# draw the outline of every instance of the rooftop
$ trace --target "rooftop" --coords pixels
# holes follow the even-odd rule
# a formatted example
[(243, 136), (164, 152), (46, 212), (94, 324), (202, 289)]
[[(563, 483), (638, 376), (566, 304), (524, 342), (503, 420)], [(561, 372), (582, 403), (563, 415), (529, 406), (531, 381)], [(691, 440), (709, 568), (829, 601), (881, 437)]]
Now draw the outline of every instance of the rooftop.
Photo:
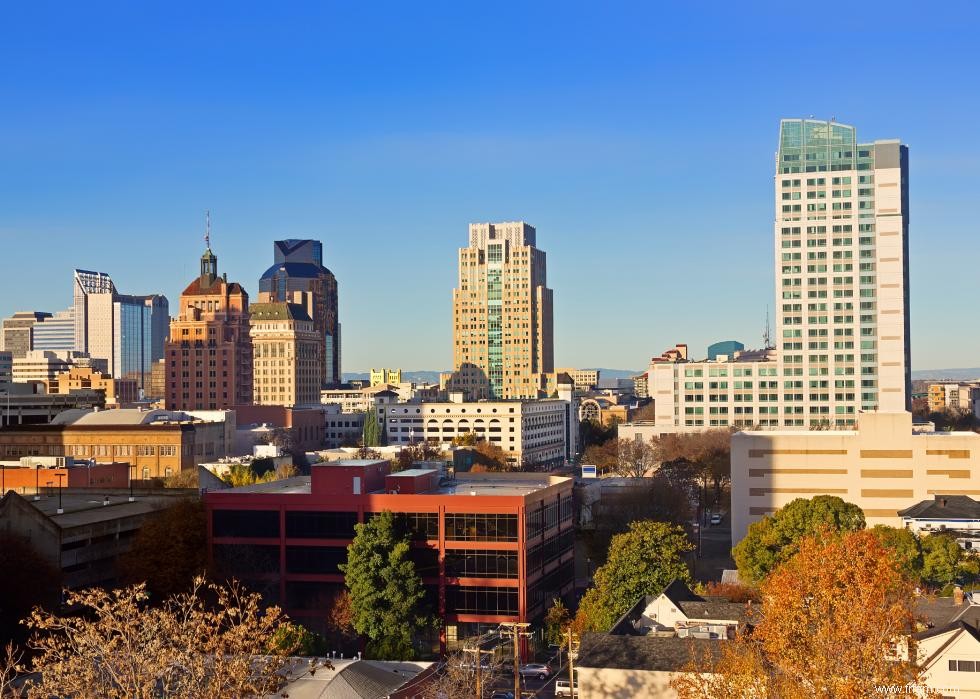
[[(32, 506), (59, 527), (65, 529), (132, 516), (145, 515), (168, 506), (183, 498), (195, 495), (196, 491), (181, 489), (169, 489), (165, 491), (135, 491), (136, 501), (129, 502), (129, 489), (94, 490), (62, 488), (60, 501), (64, 510), (63, 514), (57, 514), (59, 502), (58, 489), (56, 485), (50, 488), (42, 488), (41, 498), (33, 501), (33, 496), (21, 496), (13, 491), (8, 492), (0, 502), (0, 509), (6, 507), (9, 499), (16, 498)], [(107, 497), (109, 504), (105, 504)]]
[[(325, 668), (316, 658), (295, 658), (290, 660), (289, 682), (282, 692), (269, 697), (289, 696), (293, 699), (381, 699), (390, 695), (413, 680), (418, 675), (433, 664), (428, 662), (406, 662), (347, 659), (331, 659), (332, 669)], [(316, 671), (311, 674), (311, 667)]]
[(936, 494), (934, 500), (924, 500), (910, 507), (898, 512), (898, 516), (914, 519), (934, 519), (941, 520), (958, 519), (973, 520), (980, 519), (980, 503), (965, 495), (948, 495)]
[(726, 641), (687, 638), (646, 636), (620, 636), (602, 633), (585, 633), (582, 639), (577, 663), (579, 667), (613, 669), (630, 669), (650, 671), (677, 671), (682, 669), (690, 662), (692, 650), (699, 655), (706, 652), (716, 659), (720, 657), (722, 646)]
[(931, 628), (943, 628), (962, 621), (976, 628), (980, 627), (980, 604), (973, 604), (965, 600), (963, 604), (957, 606), (952, 597), (921, 596), (916, 602), (915, 610), (917, 615)]
[(49, 424), (54, 425), (93, 426), (144, 425), (159, 423), (192, 422), (197, 420), (191, 415), (183, 412), (163, 410), (120, 409), (99, 411), (84, 409), (71, 409), (59, 413)]

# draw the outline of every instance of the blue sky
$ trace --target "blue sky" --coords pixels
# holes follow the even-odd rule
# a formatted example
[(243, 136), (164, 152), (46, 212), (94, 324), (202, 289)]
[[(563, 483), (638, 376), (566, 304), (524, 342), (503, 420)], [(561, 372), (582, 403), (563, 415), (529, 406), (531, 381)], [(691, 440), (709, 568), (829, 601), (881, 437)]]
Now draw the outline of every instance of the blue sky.
[(5, 4), (0, 24), (0, 315), (27, 308), (57, 311), (69, 305), (71, 268), (106, 270), (126, 293), (164, 292), (173, 304), (198, 267), (205, 209), (210, 209), (219, 268), (254, 294), (277, 237), (318, 237), (340, 285), (345, 371), (382, 365), (437, 370), (451, 365), (451, 292), (456, 280), (456, 253), (471, 221), (524, 219), (536, 226), (554, 291), (557, 364), (638, 369), (674, 342), (687, 342), (698, 355), (711, 341), (732, 338), (759, 345), (767, 308), (773, 306), (773, 159), (780, 117), (818, 116), (856, 125), (859, 139), (900, 138), (910, 146), (913, 369), (980, 365), (975, 301), (980, 232), (975, 210), (980, 188), (980, 54), (976, 34), (980, 13), (976, 3), (543, 3), (389, 2), (355, 3), (29, 3)]

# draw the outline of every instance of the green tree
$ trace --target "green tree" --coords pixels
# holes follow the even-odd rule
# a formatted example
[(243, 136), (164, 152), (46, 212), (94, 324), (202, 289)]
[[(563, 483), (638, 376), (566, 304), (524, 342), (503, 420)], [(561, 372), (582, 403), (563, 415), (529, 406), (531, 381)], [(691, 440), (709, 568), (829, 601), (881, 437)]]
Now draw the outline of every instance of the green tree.
[(325, 641), (322, 637), (303, 626), (287, 620), (276, 628), (269, 642), (270, 652), (282, 655), (295, 655), (307, 657), (311, 656), (324, 655), (328, 652)]
[(565, 606), (561, 600), (556, 598), (544, 617), (544, 633), (547, 643), (553, 645), (560, 645), (563, 643), (565, 631), (571, 622), (571, 617), (569, 611)]
[(364, 423), (362, 437), (363, 447), (375, 447), (382, 445), (382, 436), (381, 427), (374, 411), (368, 410), (364, 412)]
[(925, 582), (941, 587), (951, 584), (957, 579), (958, 567), (963, 551), (952, 536), (937, 533), (922, 537), (923, 562), (922, 577)]
[(877, 525), (870, 530), (876, 537), (885, 549), (893, 552), (901, 571), (908, 579), (917, 582), (922, 578), (923, 559), (922, 547), (918, 537), (908, 529), (891, 527), (884, 525)]
[(347, 563), (340, 566), (345, 575), (345, 582), (350, 593), (354, 628), (367, 639), (367, 654), (372, 657), (391, 660), (409, 660), (415, 657), (413, 642), (416, 633), (433, 626), (435, 621), (425, 605), (425, 591), (415, 565), (410, 557), (411, 541), (409, 532), (402, 527), (390, 511), (383, 511), (365, 524), (357, 524), (355, 537), (349, 546)]
[(683, 556), (693, 548), (681, 526), (649, 520), (640, 520), (630, 524), (628, 531), (613, 537), (606, 563), (596, 571), (593, 586), (586, 593), (581, 602), (575, 624), (578, 630), (605, 631), (642, 596), (659, 593), (674, 579), (690, 582), (690, 573)]
[(144, 583), (153, 601), (164, 599), (185, 591), (191, 587), (195, 578), (205, 570), (207, 563), (206, 533), (207, 529), (205, 511), (202, 501), (186, 499), (149, 516), (134, 538), (131, 549), (119, 558), (119, 575), (125, 585)]
[(821, 495), (811, 499), (799, 498), (792, 501), (772, 515), (750, 525), (747, 535), (732, 551), (741, 579), (750, 583), (759, 583), (778, 565), (790, 559), (797, 552), (799, 542), (803, 537), (815, 534), (819, 531), (836, 532), (861, 530), (866, 526), (863, 511), (857, 506), (835, 496)]

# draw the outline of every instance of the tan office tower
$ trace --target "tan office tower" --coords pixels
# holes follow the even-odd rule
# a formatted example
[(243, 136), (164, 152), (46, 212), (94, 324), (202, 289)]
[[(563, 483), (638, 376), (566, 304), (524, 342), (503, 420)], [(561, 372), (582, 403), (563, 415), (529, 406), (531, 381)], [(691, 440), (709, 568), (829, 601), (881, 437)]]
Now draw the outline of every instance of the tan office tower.
[(169, 339), (165, 346), (166, 372), (166, 408), (176, 410), (222, 409), (251, 404), (253, 396), (252, 345), (249, 332), (248, 295), (241, 285), (218, 276), (217, 258), (208, 246), (201, 257), (201, 275), (192, 281), (181, 294), (179, 315), (171, 321)]
[(459, 283), (453, 293), (454, 307), (454, 373), (449, 385), (450, 390), (462, 390), (468, 400), (488, 399), (537, 398), (543, 386), (542, 374), (553, 372), (553, 292), (546, 286), (546, 253), (536, 248), (536, 230), (524, 222), (470, 224), (469, 247), (459, 249)]
[(313, 304), (309, 293), (293, 292), (295, 303), (275, 302), (251, 304), (250, 309), (251, 334), (254, 362), (254, 404), (259, 405), (302, 406), (319, 405), (322, 376), (322, 339), (309, 312)]

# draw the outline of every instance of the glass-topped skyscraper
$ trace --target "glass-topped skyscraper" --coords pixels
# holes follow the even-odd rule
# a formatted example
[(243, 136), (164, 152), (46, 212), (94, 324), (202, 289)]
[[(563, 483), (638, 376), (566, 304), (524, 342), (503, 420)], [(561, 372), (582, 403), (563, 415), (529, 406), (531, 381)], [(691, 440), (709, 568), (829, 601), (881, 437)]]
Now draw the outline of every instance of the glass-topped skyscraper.
[(341, 328), (338, 311), (338, 289), (336, 277), (323, 264), (322, 242), (315, 240), (288, 239), (274, 242), (274, 263), (261, 277), (259, 283), (259, 303), (283, 303), (293, 302), (295, 292), (305, 292), (311, 295), (313, 302), (312, 316), (316, 330), (323, 339), (322, 372), (324, 386), (332, 386), (342, 382), (341, 363)]
[(911, 393), (909, 327), (908, 220), (908, 148), (896, 140), (859, 143), (854, 127), (830, 121), (785, 118), (781, 123), (775, 175), (776, 209), (775, 231), (777, 266), (777, 335), (783, 387), (780, 426), (852, 425), (859, 410), (899, 411), (910, 409)]

